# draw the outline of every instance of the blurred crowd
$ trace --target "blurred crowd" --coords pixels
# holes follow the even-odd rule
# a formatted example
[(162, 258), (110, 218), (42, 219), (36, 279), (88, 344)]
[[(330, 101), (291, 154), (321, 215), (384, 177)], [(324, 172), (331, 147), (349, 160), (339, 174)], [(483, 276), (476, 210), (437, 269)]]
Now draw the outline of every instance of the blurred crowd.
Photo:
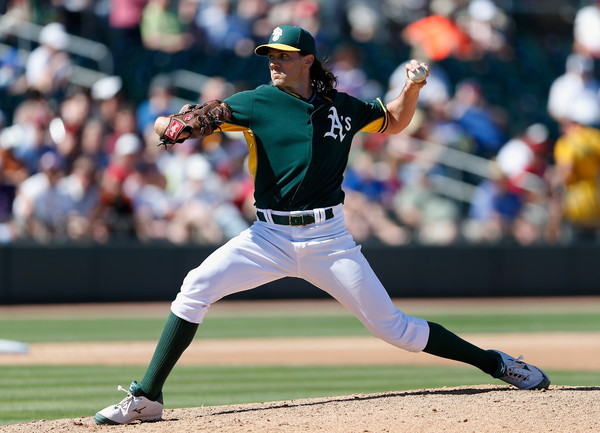
[[(255, 46), (266, 41), (275, 25), (300, 25), (315, 35), (321, 55), (338, 78), (338, 89), (366, 100), (395, 98), (404, 84), (404, 61), (412, 57), (428, 63), (431, 71), (412, 124), (399, 135), (357, 134), (344, 181), (347, 226), (358, 242), (391, 245), (421, 244), (430, 245), (515, 243), (525, 245), (596, 241), (600, 220), (600, 84), (597, 64), (600, 58), (600, 10), (597, 2), (577, 2), (557, 12), (553, 1), (531, 10), (498, 0), (336, 1), (300, 0), (55, 0), (48, 2), (24, 1), (0, 2), (2, 17), (42, 24), (39, 40), (23, 59), (22, 42), (5, 26), (0, 32), (0, 203), (0, 243), (106, 242), (133, 241), (219, 245), (254, 222), (253, 183), (247, 169), (247, 149), (243, 135), (223, 132), (163, 149), (152, 127), (156, 116), (177, 112), (183, 103), (219, 99), (269, 81), (266, 62), (252, 54)], [(109, 46), (115, 70), (86, 87), (74, 84), (73, 76), (85, 61), (67, 50), (74, 35)], [(193, 95), (183, 95), (173, 71), (190, 70), (207, 77)]]

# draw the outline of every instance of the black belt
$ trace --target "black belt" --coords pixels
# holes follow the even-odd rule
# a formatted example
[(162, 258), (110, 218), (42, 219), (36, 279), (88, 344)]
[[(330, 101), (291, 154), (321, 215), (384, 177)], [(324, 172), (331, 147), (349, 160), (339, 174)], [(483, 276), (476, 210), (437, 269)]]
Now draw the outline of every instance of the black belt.
[[(278, 215), (271, 213), (273, 223), (280, 225), (303, 226), (315, 223), (315, 218), (314, 211), (309, 211), (306, 213), (298, 214), (282, 215)], [(333, 209), (328, 207), (325, 211), (325, 220), (328, 220), (334, 217)], [(263, 222), (267, 222), (264, 212), (257, 210), (257, 216), (259, 220)]]

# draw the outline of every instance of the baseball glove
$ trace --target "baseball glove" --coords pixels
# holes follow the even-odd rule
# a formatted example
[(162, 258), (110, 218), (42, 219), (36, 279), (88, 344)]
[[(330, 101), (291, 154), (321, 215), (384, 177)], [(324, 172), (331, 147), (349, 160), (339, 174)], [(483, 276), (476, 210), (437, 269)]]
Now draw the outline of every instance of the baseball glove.
[(164, 145), (166, 148), (177, 143), (181, 143), (190, 138), (198, 138), (210, 135), (216, 130), (220, 129), (220, 125), (230, 117), (232, 112), (230, 106), (225, 102), (218, 100), (212, 100), (200, 105), (195, 105), (187, 104), (182, 107), (179, 113), (166, 116), (159, 116), (154, 123), (154, 130), (159, 136), (161, 141), (159, 145)]

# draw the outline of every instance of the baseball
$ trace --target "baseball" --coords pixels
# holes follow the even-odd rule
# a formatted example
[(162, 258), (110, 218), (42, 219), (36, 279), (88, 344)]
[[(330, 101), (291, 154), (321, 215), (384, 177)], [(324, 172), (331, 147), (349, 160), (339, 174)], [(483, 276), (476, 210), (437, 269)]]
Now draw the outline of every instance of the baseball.
[(417, 68), (415, 72), (409, 70), (408, 73), (409, 78), (414, 82), (417, 83), (424, 81), (427, 77), (427, 72), (425, 68), (426, 67), (420, 66), (421, 67)]

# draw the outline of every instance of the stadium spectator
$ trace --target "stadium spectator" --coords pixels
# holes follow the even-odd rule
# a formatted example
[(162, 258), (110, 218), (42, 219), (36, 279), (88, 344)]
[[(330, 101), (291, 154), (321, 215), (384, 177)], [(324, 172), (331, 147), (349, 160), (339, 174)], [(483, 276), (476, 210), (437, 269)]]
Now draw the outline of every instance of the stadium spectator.
[(513, 222), (511, 235), (518, 244), (529, 245), (544, 242), (545, 228), (548, 222), (549, 186), (546, 178), (549, 165), (550, 140), (548, 128), (539, 122), (531, 125), (521, 134), (509, 140), (500, 150), (497, 156), (496, 161), (499, 167), (506, 175), (513, 191), (521, 196), (523, 204), (519, 213)]
[(49, 126), (52, 115), (48, 100), (38, 93), (34, 91), (23, 101), (17, 107), (13, 116), (13, 125), (6, 128), (11, 132), (6, 135), (7, 141), (4, 145), (11, 148), (11, 152), (15, 159), (22, 164), (30, 176), (38, 171), (40, 157), (46, 152), (55, 150), (49, 136)]
[(145, 135), (149, 131), (153, 132), (153, 127), (155, 119), (159, 116), (172, 114), (178, 112), (182, 105), (177, 102), (174, 96), (173, 80), (166, 74), (158, 74), (151, 81), (148, 89), (147, 98), (138, 105), (136, 112), (136, 118), (137, 130), (140, 134)]
[(203, 84), (197, 102), (201, 104), (214, 99), (223, 100), (227, 97), (234, 93), (234, 85), (226, 80), (224, 77), (217, 76), (215, 77), (209, 77)]
[[(403, 245), (412, 240), (407, 230), (394, 221), (390, 214), (393, 196), (398, 186), (393, 169), (383, 155), (375, 156), (375, 152), (366, 151), (369, 147), (368, 141), (362, 145), (363, 149), (355, 150), (354, 155), (350, 161), (344, 178), (343, 187), (346, 194), (345, 203), (348, 209), (346, 223), (349, 230), (363, 242), (374, 240), (389, 245)], [(359, 147), (360, 139), (355, 147)]]
[(523, 205), (519, 213), (513, 222), (511, 234), (515, 241), (520, 245), (526, 246), (545, 243), (546, 239), (546, 229), (549, 217), (549, 192), (547, 187), (540, 188), (539, 184), (531, 188), (522, 195), (523, 199)]
[(507, 30), (511, 23), (510, 18), (491, 0), (471, 0), (468, 4), (463, 13), (457, 17), (458, 24), (469, 36), (472, 42), (471, 46), (472, 50), (471, 56), (471, 60), (479, 59), (489, 54), (501, 59), (509, 61), (514, 58), (514, 50), (509, 44), (507, 38)]
[(72, 63), (67, 52), (65, 51), (69, 43), (69, 37), (63, 25), (57, 22), (53, 22), (45, 26), (40, 33), (39, 38), (40, 45), (32, 51), (27, 60), (25, 74), (29, 89), (38, 91), (48, 97), (62, 97), (66, 91), (67, 84), (72, 71)]
[(472, 151), (473, 154), (487, 158), (494, 157), (506, 139), (507, 115), (500, 106), (490, 103), (486, 98), (484, 89), (476, 80), (468, 79), (458, 83), (454, 96), (448, 104), (450, 116), (474, 141), (475, 147)]
[(151, 52), (151, 59), (155, 68), (163, 69), (181, 67), (180, 59), (177, 54), (189, 48), (193, 44), (192, 36), (184, 30), (178, 19), (177, 12), (170, 0), (150, 0), (144, 8), (140, 25), (142, 41), (145, 48)]
[(411, 230), (413, 239), (416, 243), (426, 245), (450, 245), (458, 240), (460, 212), (459, 206), (451, 200), (443, 197), (436, 193), (432, 187), (427, 172), (415, 164), (410, 167), (411, 175), (405, 172), (403, 184), (394, 197), (394, 211), (399, 221)]
[(98, 118), (89, 118), (83, 126), (81, 137), (81, 154), (86, 156), (91, 159), (98, 170), (104, 170), (108, 164), (109, 158), (106, 152), (106, 130), (103, 123)]
[(543, 182), (543, 178), (548, 167), (549, 137), (549, 132), (547, 127), (539, 122), (530, 126), (520, 135), (512, 138), (501, 147), (496, 158), (499, 167), (507, 176), (514, 187), (522, 189), (528, 187), (527, 183), (535, 182), (530, 175), (535, 175), (538, 182)]
[(469, 210), (467, 222), (465, 222), (463, 234), (470, 241), (474, 243), (496, 243), (510, 237), (513, 223), (520, 213), (523, 206), (523, 197), (512, 188), (509, 179), (496, 163), (492, 163), (491, 178), (483, 180), (477, 187), (473, 194)]
[(573, 32), (574, 42), (574, 51), (579, 53), (586, 54), (595, 58), (600, 58), (600, 5), (596, 4), (590, 4), (579, 9), (576, 14), (574, 20)]
[(100, 189), (97, 168), (92, 158), (86, 155), (81, 155), (74, 162), (70, 174), (60, 179), (57, 184), (57, 190), (60, 201), (60, 211), (64, 214), (66, 237), (72, 241), (88, 241), (93, 239), (93, 229), (100, 198)]
[(13, 213), (19, 238), (30, 239), (43, 243), (48, 243), (55, 239), (64, 239), (65, 216), (61, 209), (61, 200), (57, 187), (59, 181), (64, 175), (64, 163), (56, 153), (49, 151), (42, 155), (39, 164), (39, 172), (29, 177), (18, 187), (13, 206)]
[(114, 123), (113, 131), (107, 135), (105, 147), (105, 151), (110, 155), (114, 153), (116, 148), (116, 144), (119, 138), (127, 134), (137, 134), (138, 131), (136, 121), (136, 109), (128, 105), (122, 105), (116, 113)]
[(240, 44), (250, 39), (252, 30), (248, 22), (236, 14), (231, 1), (227, 0), (218, 0), (207, 2), (200, 2), (198, 6), (194, 24), (202, 36), (204, 42), (203, 47), (204, 52), (212, 56), (219, 52), (232, 54)]
[(19, 184), (28, 177), (31, 173), (24, 161), (15, 156), (15, 150), (20, 144), (23, 137), (23, 127), (17, 124), (4, 128), (0, 133), (0, 159), (3, 182), (15, 186)]
[(600, 130), (586, 125), (587, 113), (583, 106), (572, 110), (568, 119), (564, 119), (560, 124), (562, 133), (555, 144), (554, 152), (555, 168), (552, 173), (551, 184), (553, 195), (550, 210), (548, 229), (548, 237), (550, 242), (567, 242), (573, 239), (580, 241), (597, 241), (598, 231), (600, 227)]
[(148, 0), (109, 0), (109, 14), (108, 18), (109, 32), (109, 44), (113, 57), (116, 75), (122, 78), (130, 96), (134, 98), (140, 98), (144, 96), (143, 89), (139, 86), (141, 74), (145, 78), (146, 74), (145, 68), (140, 68), (143, 62), (144, 53), (140, 30), (140, 26), (143, 10)]
[(103, 126), (109, 133), (114, 131), (116, 115), (124, 103), (124, 99), (122, 90), (123, 86), (123, 80), (118, 76), (113, 76), (102, 77), (94, 83), (91, 88), (91, 96), (94, 103), (91, 108), (91, 116), (96, 118), (102, 122)]
[(105, 241), (112, 237), (124, 239), (135, 239), (135, 229), (131, 199), (131, 192), (126, 190), (126, 180), (135, 173), (141, 150), (141, 140), (135, 133), (129, 133), (121, 136), (117, 139), (114, 152), (111, 156), (107, 167), (102, 174), (100, 204), (97, 218), (103, 223), (96, 226), (96, 238), (100, 237)]
[(61, 103), (59, 109), (59, 116), (54, 118), (50, 124), (50, 133), (58, 152), (66, 163), (66, 170), (69, 172), (74, 161), (81, 154), (81, 135), (84, 124), (89, 116), (91, 103), (89, 95), (81, 90), (71, 95), (68, 95)]
[(358, 47), (353, 45), (342, 45), (335, 49), (333, 55), (332, 71), (338, 79), (337, 89), (341, 91), (365, 100), (371, 100), (381, 95), (382, 91), (381, 85), (373, 80), (370, 80), (364, 70), (363, 60)]
[(172, 240), (177, 243), (191, 242), (201, 244), (217, 244), (236, 236), (236, 230), (248, 228), (248, 226), (239, 209), (231, 203), (232, 199), (224, 188), (221, 180), (211, 169), (210, 163), (201, 154), (194, 154), (187, 158), (185, 164), (185, 179), (175, 194), (175, 199), (179, 206), (173, 219)]
[[(461, 60), (468, 60), (472, 55), (472, 42), (469, 36), (464, 30), (459, 27), (449, 15), (454, 10), (445, 10), (447, 6), (443, 6), (444, 10), (440, 10), (438, 15), (435, 13), (414, 22), (405, 27), (402, 33), (404, 40), (413, 48), (413, 57), (420, 58), (424, 56), (437, 62), (441, 61), (450, 57), (454, 57)], [(436, 5), (450, 4), (450, 2), (437, 2)]]
[(61, 17), (65, 23), (66, 29), (70, 34), (75, 34), (82, 37), (95, 40), (102, 31), (103, 27), (100, 21), (95, 15), (95, 10), (97, 6), (93, 0), (53, 0), (50, 4), (57, 9), (57, 15)]
[(12, 242), (16, 237), (16, 233), (12, 219), (12, 208), (16, 192), (15, 184), (5, 174), (5, 160), (4, 155), (0, 152), (0, 244), (6, 244)]
[(16, 47), (8, 46), (0, 55), (0, 90), (2, 90), (0, 97), (4, 107), (8, 107), (9, 97), (15, 94), (21, 94), (26, 91), (27, 83), (23, 76), (24, 70), (22, 55)]
[(558, 122), (568, 118), (572, 110), (577, 109), (576, 106), (584, 106), (587, 114), (578, 120), (588, 125), (597, 125), (600, 121), (600, 82), (594, 75), (594, 62), (592, 58), (584, 54), (578, 54), (572, 53), (567, 58), (566, 62), (565, 73), (556, 78), (552, 83), (549, 91), (548, 98), (547, 109), (552, 118)]
[(135, 175), (126, 180), (128, 193), (131, 198), (133, 213), (137, 238), (142, 241), (164, 241), (169, 239), (169, 235), (171, 220), (175, 212), (176, 208), (173, 198), (168, 195), (166, 189), (166, 179), (159, 171), (154, 163), (143, 162), (138, 169)]
[(408, 244), (412, 239), (410, 231), (400, 225), (392, 218), (384, 207), (380, 203), (370, 200), (367, 195), (359, 191), (353, 190), (347, 190), (345, 198), (345, 206), (346, 225), (348, 229), (359, 243), (363, 243), (376, 242), (385, 245), (396, 246)]

